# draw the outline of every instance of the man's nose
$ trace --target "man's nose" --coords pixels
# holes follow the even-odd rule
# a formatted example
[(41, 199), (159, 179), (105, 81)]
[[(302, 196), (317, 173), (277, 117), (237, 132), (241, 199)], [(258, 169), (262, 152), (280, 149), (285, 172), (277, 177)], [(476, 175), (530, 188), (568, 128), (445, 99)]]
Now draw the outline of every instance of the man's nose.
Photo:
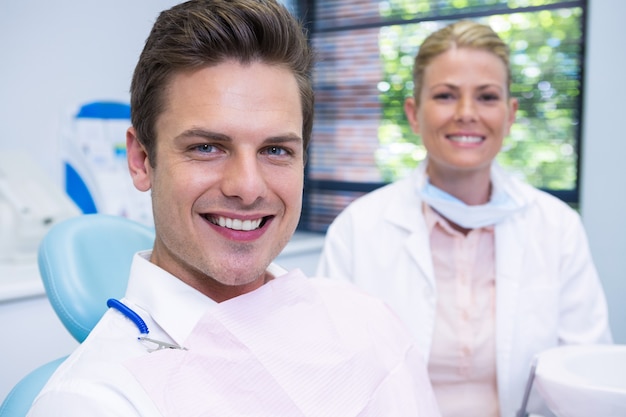
[(229, 159), (224, 169), (222, 184), (222, 192), (229, 197), (238, 198), (245, 205), (249, 205), (266, 196), (267, 186), (261, 165), (261, 162), (256, 154), (240, 153), (234, 153)]

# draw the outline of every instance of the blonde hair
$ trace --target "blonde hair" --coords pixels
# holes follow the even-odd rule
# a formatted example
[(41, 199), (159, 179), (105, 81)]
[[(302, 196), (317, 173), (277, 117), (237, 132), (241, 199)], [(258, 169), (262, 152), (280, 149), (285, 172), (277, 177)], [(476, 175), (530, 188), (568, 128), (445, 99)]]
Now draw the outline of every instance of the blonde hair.
[(422, 44), (415, 59), (413, 71), (414, 91), (414, 99), (419, 105), (419, 98), (423, 82), (424, 71), (435, 57), (453, 48), (473, 48), (490, 52), (500, 58), (505, 65), (507, 73), (507, 89), (510, 89), (511, 81), (511, 73), (509, 59), (509, 47), (495, 32), (491, 27), (469, 20), (460, 20), (437, 31), (428, 36)]

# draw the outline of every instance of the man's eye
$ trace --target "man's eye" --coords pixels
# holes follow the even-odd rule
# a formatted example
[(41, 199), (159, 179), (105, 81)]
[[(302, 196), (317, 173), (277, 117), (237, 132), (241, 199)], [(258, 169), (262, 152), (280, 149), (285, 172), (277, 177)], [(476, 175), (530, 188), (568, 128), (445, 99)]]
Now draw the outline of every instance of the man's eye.
[(195, 147), (196, 150), (203, 153), (210, 153), (214, 151), (215, 149), (216, 148), (212, 145), (208, 144), (200, 144)]
[(288, 153), (284, 148), (275, 146), (273, 146), (266, 149), (267, 154), (277, 156), (282, 156), (288, 154)]

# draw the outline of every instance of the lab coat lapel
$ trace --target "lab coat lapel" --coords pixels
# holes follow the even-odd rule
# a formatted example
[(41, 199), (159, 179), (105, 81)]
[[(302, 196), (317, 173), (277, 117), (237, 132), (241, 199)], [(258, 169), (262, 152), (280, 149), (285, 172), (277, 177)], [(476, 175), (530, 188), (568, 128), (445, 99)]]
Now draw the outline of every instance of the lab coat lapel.
[(419, 186), (424, 180), (424, 167), (419, 166), (411, 175), (401, 181), (402, 193), (395, 193), (393, 199), (390, 201), (384, 214), (385, 220), (406, 233), (406, 237), (403, 247), (406, 252), (408, 257), (414, 261), (421, 273), (419, 276), (425, 277), (430, 287), (434, 292), (435, 284), (435, 280), (428, 232), (422, 211), (422, 201), (419, 197), (417, 190)]
[(435, 277), (431, 254), (430, 243), (428, 237), (428, 233), (425, 224), (412, 233), (407, 239), (404, 246), (405, 249), (421, 271), (432, 291), (434, 291), (435, 285)]
[[(515, 214), (495, 227), (496, 279), (496, 348), (500, 404), (511, 404), (513, 394), (505, 381), (511, 381), (512, 363), (512, 356), (514, 349), (516, 321), (521, 280), (524, 279), (524, 260), (528, 237), (528, 226), (524, 219), (523, 208), (522, 212)], [(507, 186), (509, 192), (517, 198), (524, 200), (528, 203), (527, 196), (523, 189), (510, 182)], [(503, 415), (510, 410), (502, 410)]]

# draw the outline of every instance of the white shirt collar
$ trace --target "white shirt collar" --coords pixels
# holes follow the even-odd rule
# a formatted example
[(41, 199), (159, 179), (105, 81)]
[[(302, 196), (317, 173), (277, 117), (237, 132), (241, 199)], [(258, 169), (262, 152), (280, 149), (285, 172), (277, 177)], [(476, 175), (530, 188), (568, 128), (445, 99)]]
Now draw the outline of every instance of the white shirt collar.
[[(152, 250), (147, 250), (136, 253), (132, 262), (126, 296), (130, 300), (140, 308), (149, 314), (152, 321), (175, 342), (181, 344), (185, 341), (200, 319), (208, 310), (218, 303), (185, 283), (175, 276), (149, 261)], [(271, 264), (266, 270), (276, 277), (288, 272), (276, 264)], [(150, 328), (151, 333), (156, 329)]]

